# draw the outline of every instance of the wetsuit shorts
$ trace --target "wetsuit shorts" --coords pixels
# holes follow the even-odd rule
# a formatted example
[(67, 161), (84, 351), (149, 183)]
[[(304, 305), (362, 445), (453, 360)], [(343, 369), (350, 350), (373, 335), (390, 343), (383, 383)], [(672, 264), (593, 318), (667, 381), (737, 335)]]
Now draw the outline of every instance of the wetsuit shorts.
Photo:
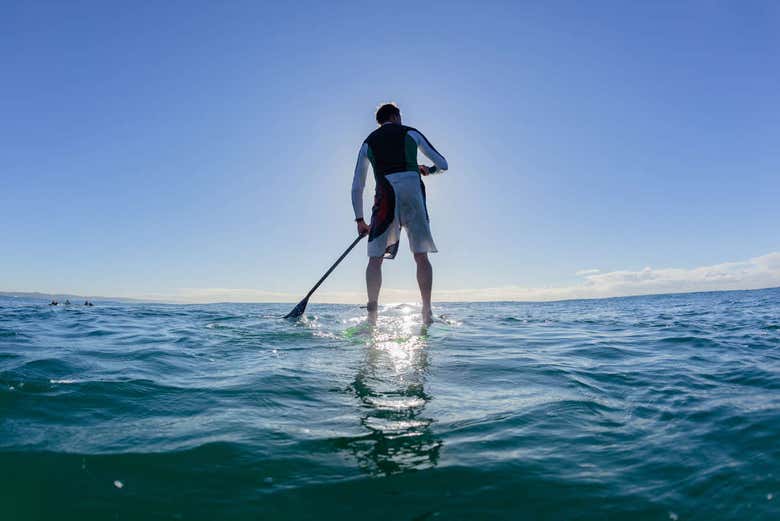
[(431, 234), (424, 187), (418, 172), (408, 171), (390, 174), (385, 177), (386, 183), (381, 183), (375, 197), (375, 203), (372, 210), (371, 227), (368, 244), (368, 257), (377, 257), (394, 258), (397, 253), (402, 227), (406, 230), (410, 248), (413, 253), (438, 252)]

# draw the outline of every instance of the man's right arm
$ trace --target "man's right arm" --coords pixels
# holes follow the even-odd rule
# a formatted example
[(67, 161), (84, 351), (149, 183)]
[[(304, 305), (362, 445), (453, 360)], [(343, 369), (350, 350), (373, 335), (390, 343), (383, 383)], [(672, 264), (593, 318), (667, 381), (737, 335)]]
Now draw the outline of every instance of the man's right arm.
[(448, 164), (446, 160), (433, 146), (422, 133), (415, 129), (411, 129), (408, 134), (415, 142), (422, 153), (430, 160), (434, 163), (434, 167), (427, 170), (431, 173), (442, 173), (448, 169)]
[(368, 144), (364, 142), (359, 151), (352, 184), (351, 196), (353, 208), (355, 216), (355, 220), (358, 224), (358, 233), (363, 233), (366, 226), (363, 213), (363, 195), (369, 162), (368, 155)]

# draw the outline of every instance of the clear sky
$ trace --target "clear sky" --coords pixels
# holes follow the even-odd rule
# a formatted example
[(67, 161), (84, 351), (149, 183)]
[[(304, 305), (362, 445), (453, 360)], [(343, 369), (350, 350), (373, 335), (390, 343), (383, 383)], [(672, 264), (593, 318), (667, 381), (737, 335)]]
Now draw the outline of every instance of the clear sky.
[[(449, 160), (450, 171), (427, 181), (432, 230), (441, 253), (432, 255), (438, 298), (548, 298), (637, 292), (631, 281), (662, 290), (780, 285), (780, 5), (776, 2), (332, 2), (4, 2), (0, 11), (0, 289), (204, 300), (298, 300), (350, 242), (355, 232), (349, 194), (356, 153), (373, 127), (376, 104), (392, 99), (401, 106), (405, 123), (418, 127)], [(362, 301), (365, 246), (361, 245), (322, 288), (322, 299)], [(397, 260), (385, 263), (386, 298), (414, 296), (414, 265), (404, 237)], [(625, 286), (602, 286), (617, 277)]]

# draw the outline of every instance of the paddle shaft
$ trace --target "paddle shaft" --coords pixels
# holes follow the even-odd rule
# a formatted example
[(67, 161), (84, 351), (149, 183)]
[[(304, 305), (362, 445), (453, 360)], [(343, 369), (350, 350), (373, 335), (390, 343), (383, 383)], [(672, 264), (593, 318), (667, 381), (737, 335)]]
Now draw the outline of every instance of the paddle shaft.
[(326, 279), (340, 263), (350, 252), (367, 234), (363, 234), (358, 236), (344, 252), (327, 271), (307, 294), (303, 300), (307, 301), (311, 296)]

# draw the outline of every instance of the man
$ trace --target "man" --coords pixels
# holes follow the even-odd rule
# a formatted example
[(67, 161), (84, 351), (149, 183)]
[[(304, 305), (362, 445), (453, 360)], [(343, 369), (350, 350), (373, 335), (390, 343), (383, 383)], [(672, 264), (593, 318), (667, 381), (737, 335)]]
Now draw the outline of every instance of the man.
[[(431, 299), (432, 279), (432, 268), (427, 253), (437, 251), (431, 234), (426, 204), (425, 187), (420, 177), (447, 170), (447, 162), (421, 133), (414, 128), (402, 125), (401, 114), (396, 104), (384, 104), (376, 111), (376, 118), (379, 128), (372, 132), (363, 143), (359, 152), (352, 185), (352, 200), (358, 234), (368, 234), (368, 252), (369, 260), (366, 273), (369, 315), (375, 317), (382, 277), (381, 270), (383, 259), (393, 259), (397, 252), (401, 228), (405, 228), (411, 249), (417, 265), (417, 279), (422, 299), (422, 313), (424, 324), (432, 323)], [(369, 162), (372, 167), (376, 182), (376, 188), (370, 226), (365, 222), (363, 212), (363, 194)], [(435, 164), (430, 167), (417, 164), (417, 149)]]

